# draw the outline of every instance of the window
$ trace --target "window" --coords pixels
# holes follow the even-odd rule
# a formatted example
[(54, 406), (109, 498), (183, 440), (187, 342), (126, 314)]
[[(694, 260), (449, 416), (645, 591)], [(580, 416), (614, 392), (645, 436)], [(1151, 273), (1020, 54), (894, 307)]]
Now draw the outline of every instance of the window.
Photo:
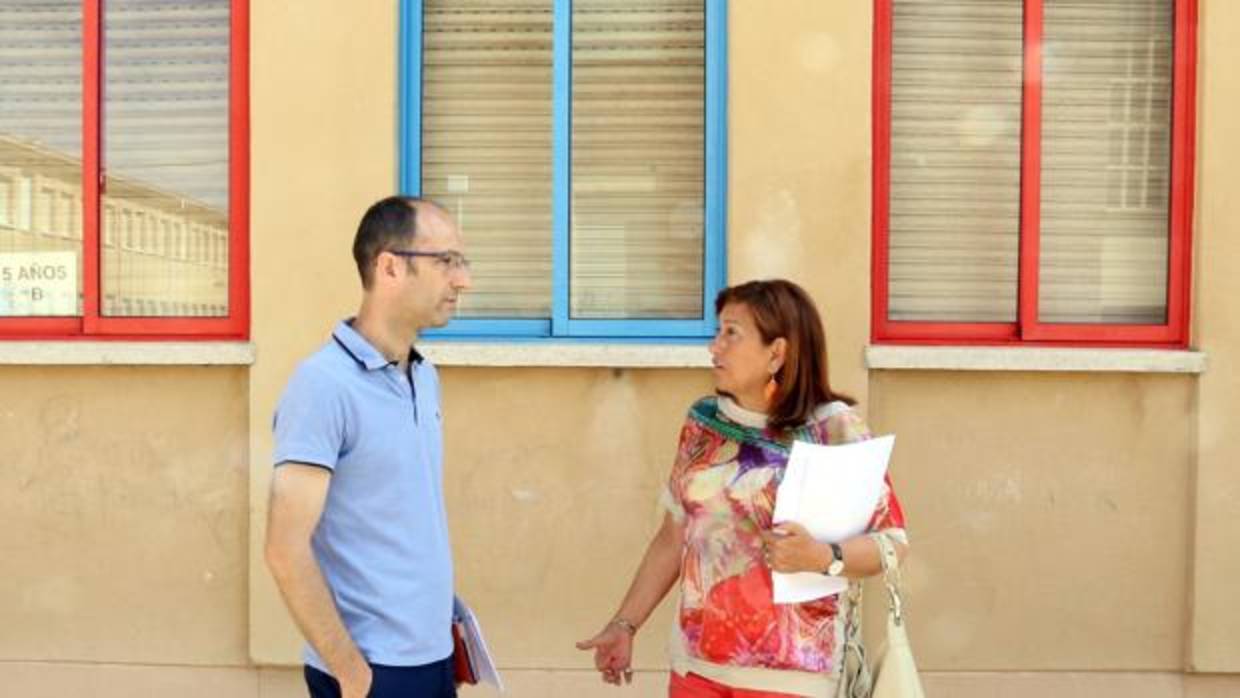
[[(180, 337), (189, 338), (244, 338), (248, 333), (248, 178), (247, 67), (248, 0), (18, 0), (0, 5), (0, 179), (0, 338)], [(226, 263), (220, 267), (184, 258), (179, 231), (191, 226), (209, 231), (226, 243)], [(192, 317), (185, 310), (201, 303), (214, 309), (207, 317)]]
[(874, 341), (1007, 343), (1011, 342), (1185, 346), (1188, 324), (1196, 5), (1194, 0), (972, 0), (876, 0), (874, 171)]
[(402, 4), (402, 190), (438, 201), (452, 212), (465, 233), (475, 280), (456, 319), (440, 335), (480, 337), (689, 338), (714, 334), (713, 298), (724, 282), (725, 4), (723, 0), (406, 0)]

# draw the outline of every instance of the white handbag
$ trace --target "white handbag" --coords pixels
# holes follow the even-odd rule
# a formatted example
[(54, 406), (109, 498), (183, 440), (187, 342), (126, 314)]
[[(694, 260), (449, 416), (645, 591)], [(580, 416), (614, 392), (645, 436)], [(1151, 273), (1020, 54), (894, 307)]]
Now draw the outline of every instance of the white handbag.
[(889, 602), (886, 639), (875, 655), (872, 672), (872, 686), (871, 698), (925, 698), (920, 682), (916, 665), (908, 639), (904, 622), (903, 603), (900, 590), (899, 559), (894, 546), (889, 537), (879, 533), (873, 538), (879, 545), (884, 573), (884, 583), (887, 589)]
[(871, 670), (860, 636), (860, 618), (861, 584), (854, 581), (850, 586), (848, 597), (849, 606), (845, 621), (845, 638), (840, 679), (836, 694), (838, 698), (925, 698), (907, 636), (900, 589), (899, 560), (893, 543), (887, 535), (879, 533), (872, 536), (879, 548), (885, 585), (889, 601), (886, 640), (876, 653)]

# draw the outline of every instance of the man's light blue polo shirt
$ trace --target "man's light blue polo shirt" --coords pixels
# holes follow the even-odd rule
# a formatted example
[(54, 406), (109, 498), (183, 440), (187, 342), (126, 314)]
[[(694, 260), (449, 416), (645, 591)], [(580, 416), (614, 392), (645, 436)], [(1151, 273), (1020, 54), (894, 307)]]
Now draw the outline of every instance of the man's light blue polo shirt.
[[(311, 543), (347, 629), (369, 663), (398, 666), (422, 665), (447, 658), (452, 652), (450, 629), (453, 600), (453, 571), (443, 493), (442, 440), (438, 377), (435, 368), (411, 349), (408, 374), (387, 360), (345, 320), (335, 328), (331, 341), (297, 367), (274, 414), (274, 463), (297, 462), (320, 466), (333, 471), (323, 512)], [(320, 670), (328, 671), (322, 659), (307, 645), (304, 661)]]

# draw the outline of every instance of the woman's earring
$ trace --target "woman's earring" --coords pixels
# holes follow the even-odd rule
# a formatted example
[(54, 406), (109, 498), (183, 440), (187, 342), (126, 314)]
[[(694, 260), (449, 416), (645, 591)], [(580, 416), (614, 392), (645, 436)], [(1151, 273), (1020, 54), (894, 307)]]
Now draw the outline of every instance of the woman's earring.
[(779, 387), (774, 375), (773, 373), (764, 388), (763, 391), (765, 401), (769, 405), (772, 403)]

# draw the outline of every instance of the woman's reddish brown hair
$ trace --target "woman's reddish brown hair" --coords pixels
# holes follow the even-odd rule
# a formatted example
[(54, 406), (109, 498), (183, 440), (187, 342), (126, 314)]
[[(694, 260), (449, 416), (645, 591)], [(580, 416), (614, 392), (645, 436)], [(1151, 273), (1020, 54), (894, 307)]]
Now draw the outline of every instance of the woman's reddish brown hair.
[(717, 296), (715, 306), (717, 315), (729, 304), (744, 304), (750, 311), (764, 343), (769, 344), (782, 336), (787, 343), (784, 363), (774, 376), (777, 386), (768, 411), (769, 425), (778, 430), (793, 428), (806, 423), (819, 405), (838, 400), (853, 406), (855, 400), (848, 396), (831, 390), (829, 381), (827, 348), (822, 320), (812, 300), (800, 286), (786, 279), (752, 281), (724, 289)]

